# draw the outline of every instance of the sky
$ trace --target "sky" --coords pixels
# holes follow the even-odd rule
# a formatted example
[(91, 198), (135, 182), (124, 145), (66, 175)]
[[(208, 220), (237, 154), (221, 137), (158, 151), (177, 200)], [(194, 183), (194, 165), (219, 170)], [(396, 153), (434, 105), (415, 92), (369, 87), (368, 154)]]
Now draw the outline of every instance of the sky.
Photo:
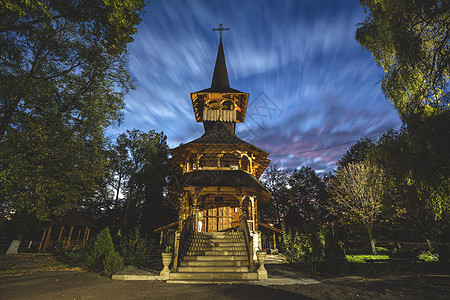
[(245, 123), (237, 125), (236, 136), (269, 152), (272, 163), (279, 168), (290, 169), (308, 166), (320, 173), (335, 169), (337, 161), (358, 138), (378, 136), (390, 128), (399, 129), (401, 122), (396, 112), (385, 98), (381, 89), (382, 69), (376, 66), (370, 53), (362, 48), (355, 40), (356, 24), (364, 21), (366, 15), (359, 5), (359, 0), (194, 0), (188, 1), (174, 0), (151, 0), (133, 42), (129, 47), (129, 68), (137, 87), (127, 95), (122, 126), (109, 129), (108, 134), (116, 135), (130, 129), (163, 131), (167, 135), (169, 146), (174, 147), (200, 137), (204, 132), (202, 123), (196, 123), (189, 93), (210, 87), (219, 41), (219, 32), (211, 30), (221, 24), (230, 30), (223, 32), (223, 42), (229, 79), (231, 87), (250, 94)]

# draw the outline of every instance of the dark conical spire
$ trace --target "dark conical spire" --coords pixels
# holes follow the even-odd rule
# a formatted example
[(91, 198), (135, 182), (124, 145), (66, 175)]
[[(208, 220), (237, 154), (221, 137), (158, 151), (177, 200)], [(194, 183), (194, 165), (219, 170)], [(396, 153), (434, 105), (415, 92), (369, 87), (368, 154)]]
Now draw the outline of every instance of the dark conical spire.
[(211, 89), (218, 90), (225, 90), (230, 88), (230, 84), (229, 84), (227, 71), (224, 52), (223, 47), (222, 40), (220, 40), (217, 56), (216, 61), (213, 77), (211, 85)]

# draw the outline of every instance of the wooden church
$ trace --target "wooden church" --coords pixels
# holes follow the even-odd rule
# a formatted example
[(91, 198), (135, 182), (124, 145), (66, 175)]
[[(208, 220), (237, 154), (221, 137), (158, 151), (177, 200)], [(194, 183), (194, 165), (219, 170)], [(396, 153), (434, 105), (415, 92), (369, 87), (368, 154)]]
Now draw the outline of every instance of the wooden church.
[[(222, 30), (227, 30), (220, 25), (220, 41), (212, 80), (211, 87), (190, 94), (196, 121), (203, 123), (204, 133), (201, 137), (171, 150), (172, 157), (171, 163), (177, 174), (177, 182), (171, 188), (169, 195), (179, 206), (178, 216), (179, 220), (175, 248), (174, 267), (171, 274), (171, 280), (177, 279), (181, 281), (187, 279), (186, 273), (194, 273), (198, 281), (198, 272), (207, 279), (221, 279), (225, 270), (216, 264), (205, 262), (231, 259), (236, 260), (236, 256), (245, 257), (244, 261), (227, 273), (254, 273), (253, 259), (258, 243), (258, 203), (269, 200), (271, 195), (258, 179), (270, 163), (267, 157), (269, 153), (236, 137), (236, 123), (244, 123), (249, 95), (250, 94), (231, 88), (229, 83), (222, 40)], [(231, 247), (218, 249), (219, 240)], [(197, 264), (190, 264), (188, 260), (197, 261)], [(209, 269), (193, 268), (200, 265)], [(222, 257), (207, 257), (215, 254)], [(223, 262), (222, 265), (233, 266)], [(242, 278), (230, 276), (235, 279)], [(246, 269), (242, 270), (243, 265)]]

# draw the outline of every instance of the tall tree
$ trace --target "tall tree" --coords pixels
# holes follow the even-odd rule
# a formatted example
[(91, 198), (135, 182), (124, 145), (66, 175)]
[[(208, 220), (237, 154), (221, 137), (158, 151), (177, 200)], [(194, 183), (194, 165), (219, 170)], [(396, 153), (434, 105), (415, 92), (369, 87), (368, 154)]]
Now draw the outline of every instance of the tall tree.
[(111, 154), (113, 165), (113, 173), (115, 178), (115, 182), (112, 186), (116, 195), (116, 206), (120, 205), (119, 200), (119, 194), (123, 194), (124, 198), (125, 212), (123, 228), (126, 233), (138, 224), (142, 225), (143, 230), (147, 233), (152, 233), (152, 230), (159, 226), (164, 225), (172, 215), (173, 208), (168, 206), (166, 198), (168, 183), (168, 178), (170, 174), (170, 166), (168, 162), (168, 147), (165, 134), (153, 131), (145, 132), (134, 130), (128, 130), (117, 138), (117, 140), (111, 147)]
[(384, 194), (383, 173), (379, 167), (365, 163), (351, 164), (338, 170), (336, 175), (331, 182), (331, 192), (334, 203), (330, 208), (333, 213), (348, 217), (360, 223), (365, 229), (369, 237), (372, 253), (376, 254), (375, 242), (373, 236), (373, 226), (377, 218), (381, 212), (383, 195)]
[(120, 120), (124, 96), (132, 85), (126, 66), (126, 47), (140, 22), (145, 4), (145, 0), (129, 0), (125, 1), (111, 0), (11, 1), (6, 0), (0, 4), (0, 116), (0, 200), (8, 210), (25, 210), (36, 215), (42, 220), (50, 220), (70, 209), (80, 199), (91, 196), (101, 179), (105, 174), (104, 132), (106, 127)]
[(440, 0), (360, 0), (361, 4), (369, 14), (364, 23), (359, 24), (356, 34), (356, 38), (361, 45), (372, 53), (376, 63), (384, 69), (386, 73), (383, 79), (383, 90), (403, 119), (411, 115), (429, 116), (444, 110), (448, 110), (450, 102), (449, 88), (450, 72), (450, 2)]
[(373, 140), (367, 137), (366, 137), (360, 139), (354, 144), (353, 144), (347, 152), (339, 159), (337, 163), (337, 167), (340, 168), (344, 167), (351, 163), (360, 163), (365, 161), (368, 153), (369, 153), (370, 149), (374, 146)]
[(450, 227), (450, 220), (448, 216), (450, 211), (450, 188), (448, 159), (450, 159), (448, 151), (449, 141), (440, 137), (432, 127), (439, 127), (450, 136), (449, 126), (439, 125), (443, 121), (439, 118), (434, 121), (430, 119), (426, 122), (422, 121), (418, 128), (413, 129), (412, 123), (398, 132), (390, 132), (382, 136), (368, 156), (369, 160), (383, 168), (388, 186), (385, 193), (384, 212), (393, 224), (399, 225), (420, 234), (429, 241), (436, 239), (443, 232)]
[(290, 172), (288, 171), (278, 169), (277, 166), (271, 165), (264, 173), (262, 176), (261, 181), (270, 192), (271, 194), (271, 202), (264, 203), (260, 204), (261, 216), (265, 221), (276, 223), (280, 223), (286, 214), (288, 210), (289, 206), (288, 200), (289, 200), (287, 193), (288, 189), (289, 178)]
[(293, 171), (289, 179), (289, 189), (288, 193), (291, 206), (295, 207), (295, 211), (300, 215), (302, 228), (305, 233), (317, 233), (325, 222), (325, 219), (327, 214), (326, 205), (328, 198), (328, 194), (325, 183), (319, 175), (314, 170), (309, 167), (302, 166), (300, 169)]

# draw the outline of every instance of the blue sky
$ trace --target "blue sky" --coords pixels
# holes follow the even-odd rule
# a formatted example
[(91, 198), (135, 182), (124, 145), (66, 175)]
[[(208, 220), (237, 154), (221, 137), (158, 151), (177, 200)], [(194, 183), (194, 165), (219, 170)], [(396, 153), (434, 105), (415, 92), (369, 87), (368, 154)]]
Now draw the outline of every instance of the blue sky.
[(203, 132), (202, 124), (196, 122), (188, 93), (210, 87), (219, 40), (218, 32), (211, 31), (221, 23), (230, 30), (224, 32), (223, 42), (231, 87), (250, 94), (246, 123), (237, 125), (237, 136), (271, 153), (268, 158), (280, 168), (296, 168), (306, 165), (320, 172), (333, 170), (337, 160), (352, 144), (341, 145), (365, 136), (375, 136), (391, 128), (399, 128), (401, 123), (396, 112), (382, 94), (381, 87), (382, 70), (375, 65), (370, 53), (362, 49), (355, 39), (356, 24), (364, 21), (365, 15), (357, 0), (273, 0), (269, 1), (247, 0), (201, 0), (182, 1), (178, 0), (151, 0), (134, 41), (129, 48), (129, 67), (137, 88), (127, 96), (124, 123), (119, 127), (108, 130), (109, 134), (116, 134), (134, 128), (144, 131), (152, 130), (163, 131), (168, 137), (169, 146), (175, 147), (201, 136)]

